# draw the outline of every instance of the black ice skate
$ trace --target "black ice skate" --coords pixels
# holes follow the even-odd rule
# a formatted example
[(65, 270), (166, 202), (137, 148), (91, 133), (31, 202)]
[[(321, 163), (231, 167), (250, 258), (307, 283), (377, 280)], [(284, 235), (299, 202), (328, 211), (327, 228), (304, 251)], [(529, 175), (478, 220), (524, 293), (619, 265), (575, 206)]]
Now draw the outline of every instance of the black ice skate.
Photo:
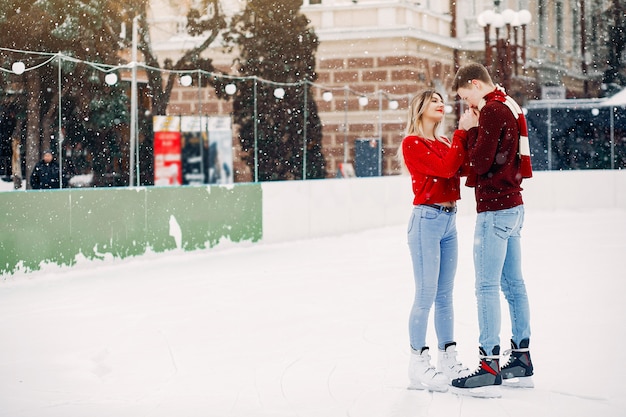
[(480, 365), (471, 375), (465, 377), (452, 380), (451, 385), (451, 392), (461, 395), (471, 396), (485, 398), (497, 398), (501, 396), (500, 387), (502, 383), (502, 378), (499, 363), (499, 358), (500, 346), (495, 346), (491, 355), (487, 355), (483, 348), (479, 348)]
[(519, 347), (511, 339), (511, 349), (504, 352), (505, 355), (511, 353), (508, 362), (501, 368), (501, 372), (503, 381), (503, 385), (508, 387), (529, 388), (534, 387), (533, 376), (534, 371), (529, 351), (529, 339), (526, 338), (521, 341)]

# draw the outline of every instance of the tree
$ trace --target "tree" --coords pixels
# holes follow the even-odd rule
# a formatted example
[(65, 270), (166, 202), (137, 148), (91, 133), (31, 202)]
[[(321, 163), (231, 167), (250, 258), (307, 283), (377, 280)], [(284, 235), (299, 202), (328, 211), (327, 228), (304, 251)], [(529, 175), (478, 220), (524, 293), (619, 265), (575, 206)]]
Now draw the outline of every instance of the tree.
[[(65, 141), (88, 141), (93, 154), (96, 185), (121, 185), (128, 180), (119, 176), (121, 172), (127, 173), (129, 160), (123, 135), (129, 121), (127, 86), (121, 83), (111, 88), (102, 83), (103, 75), (84, 63), (121, 64), (120, 51), (131, 49), (132, 37), (119, 38), (123, 28), (131, 28), (136, 16), (139, 24), (138, 50), (143, 54), (147, 65), (148, 87), (144, 91), (146, 97), (150, 97), (152, 114), (165, 114), (177, 75), (172, 72), (165, 78), (161, 69), (191, 69), (214, 70), (210, 59), (201, 58), (200, 54), (212, 43), (226, 25), (217, 0), (201, 0), (193, 3), (198, 7), (189, 9), (187, 17), (187, 32), (202, 39), (198, 46), (184, 53), (176, 63), (165, 61), (161, 64), (153, 51), (150, 39), (148, 11), (151, 0), (10, 0), (0, 2), (0, 44), (7, 49), (0, 52), (3, 67), (11, 67), (11, 63), (19, 59), (24, 60), (28, 69), (41, 63), (43, 55), (30, 55), (26, 57), (11, 50), (35, 51), (52, 54), (59, 52), (79, 62), (61, 59), (62, 87), (61, 96)], [(5, 90), (13, 90), (16, 85), (22, 94), (4, 98), (3, 108), (15, 103), (21, 110), (23, 129), (19, 124), (16, 132), (26, 132), (26, 178), (44, 149), (53, 146), (58, 139), (58, 67), (53, 59), (49, 64), (17, 76), (5, 77)], [(150, 168), (152, 157), (151, 126), (140, 111), (139, 123), (141, 134), (147, 138), (141, 151), (144, 170)], [(102, 181), (107, 176), (116, 178), (111, 181)]]
[[(43, 149), (52, 147), (59, 140), (57, 132), (76, 122), (88, 128), (95, 109), (91, 107), (92, 100), (101, 100), (117, 102), (124, 100), (123, 90), (104, 87), (100, 82), (85, 82), (90, 78), (98, 77), (94, 70), (81, 62), (85, 61), (99, 63), (116, 62), (121, 45), (119, 39), (120, 22), (124, 20), (124, 10), (118, 1), (78, 0), (10, 0), (0, 3), (0, 45), (5, 46), (0, 55), (3, 67), (11, 67), (11, 63), (20, 60), (24, 61), (28, 70), (22, 75), (13, 75), (5, 79), (5, 91), (16, 91), (20, 94), (4, 95), (4, 104), (18, 108), (17, 132), (25, 131), (26, 178), (28, 178)], [(123, 114), (108, 114), (105, 129), (112, 129), (116, 123), (123, 123), (127, 117)], [(59, 100), (59, 90), (61, 90), (61, 100), (62, 126), (58, 126)], [(26, 54), (17, 51), (32, 51), (38, 54)], [(76, 58), (76, 62), (60, 56)], [(62, 84), (58, 85), (59, 70)], [(97, 143), (99, 137), (91, 138)]]
[(620, 86), (626, 86), (626, 67), (623, 56), (626, 52), (626, 6), (622, 0), (606, 0), (593, 5), (591, 13), (591, 26), (589, 30), (592, 46), (592, 63), (602, 74), (602, 82), (605, 95), (611, 95), (619, 91)]
[[(322, 152), (322, 132), (316, 104), (311, 91), (311, 83), (317, 79), (315, 68), (315, 55), (318, 45), (318, 39), (307, 18), (299, 12), (302, 0), (250, 0), (242, 13), (233, 17), (226, 40), (239, 48), (239, 75), (246, 77), (244, 82), (239, 84), (233, 103), (235, 123), (239, 125), (239, 138), (244, 155), (243, 159), (253, 172), (257, 163), (258, 179), (262, 181), (309, 178), (323, 178), (325, 174), (325, 162)], [(274, 90), (279, 87), (284, 89), (284, 97), (275, 97)], [(303, 163), (306, 159), (306, 173), (303, 173)], [(264, 82), (268, 79), (275, 83)]]
[(608, 29), (609, 42), (607, 42), (608, 48), (608, 55), (607, 59), (608, 67), (604, 73), (604, 77), (603, 82), (607, 84), (618, 84), (622, 86), (626, 86), (626, 69), (624, 65), (623, 56), (626, 51), (626, 5), (618, 0), (613, 0), (611, 7), (607, 10), (606, 14), (610, 23)]
[[(165, 115), (173, 87), (179, 75), (175, 72), (163, 72), (164, 69), (175, 71), (187, 69), (201, 70), (209, 72), (215, 71), (211, 59), (201, 57), (202, 53), (212, 44), (226, 26), (226, 22), (220, 7), (219, 0), (202, 0), (194, 3), (196, 7), (191, 7), (187, 14), (186, 30), (189, 35), (196, 36), (200, 41), (198, 45), (184, 52), (180, 58), (174, 63), (169, 59), (160, 62), (152, 47), (148, 14), (149, 0), (136, 0), (134, 10), (139, 18), (139, 31), (138, 48), (144, 56), (147, 70), (151, 101), (152, 113), (156, 115)], [(194, 79), (194, 83), (198, 81)]]
[[(150, 0), (134, 0), (126, 3), (130, 14), (137, 17), (138, 40), (137, 48), (144, 57), (148, 84), (146, 94), (150, 98), (151, 114), (156, 115), (165, 115), (169, 104), (172, 90), (179, 77), (178, 70), (199, 70), (209, 72), (215, 72), (212, 60), (201, 56), (217, 38), (226, 26), (226, 22), (220, 6), (219, 0), (200, 0), (193, 2), (187, 13), (186, 30), (188, 34), (197, 37), (198, 41), (197, 46), (185, 51), (175, 63), (170, 59), (160, 60), (153, 48), (150, 30), (150, 18), (149, 14)], [(153, 135), (151, 124), (146, 120), (140, 120), (140, 129), (144, 137), (143, 146), (140, 150), (140, 170), (144, 172), (143, 185), (151, 184), (153, 176), (149, 174), (152, 170), (153, 152)], [(193, 86), (199, 82), (213, 84), (214, 79), (200, 80), (193, 77)], [(127, 26), (132, 27), (132, 19)], [(176, 8), (181, 6), (176, 2)]]

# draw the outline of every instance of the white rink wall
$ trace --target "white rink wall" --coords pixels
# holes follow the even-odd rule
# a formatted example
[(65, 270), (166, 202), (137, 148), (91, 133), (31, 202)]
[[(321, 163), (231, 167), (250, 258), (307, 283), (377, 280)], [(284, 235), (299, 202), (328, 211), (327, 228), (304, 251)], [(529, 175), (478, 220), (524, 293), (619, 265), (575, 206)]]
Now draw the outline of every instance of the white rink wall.
[[(321, 237), (407, 223), (412, 206), (411, 177), (402, 176), (275, 182), (263, 183), (263, 242), (277, 242)], [(536, 171), (533, 178), (523, 181), (525, 210), (568, 210), (620, 208), (626, 210), (626, 170), (586, 170), (582, 171)], [(473, 215), (475, 211), (473, 189), (462, 186), (462, 200), (459, 203), (459, 215)]]

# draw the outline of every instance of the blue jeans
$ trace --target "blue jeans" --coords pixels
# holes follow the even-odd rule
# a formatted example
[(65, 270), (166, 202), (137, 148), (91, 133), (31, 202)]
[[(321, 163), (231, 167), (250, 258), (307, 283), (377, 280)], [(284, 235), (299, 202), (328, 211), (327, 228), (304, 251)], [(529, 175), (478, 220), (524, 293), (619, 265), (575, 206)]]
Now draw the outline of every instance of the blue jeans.
[(412, 349), (418, 351), (426, 345), (425, 338), (431, 306), (435, 305), (434, 321), (439, 349), (443, 349), (446, 343), (454, 341), (453, 285), (457, 266), (458, 250), (456, 223), (456, 214), (443, 212), (435, 208), (423, 206), (414, 206), (408, 227), (408, 243), (412, 259), (415, 284), (415, 296), (409, 319), (409, 336)]
[(500, 288), (508, 303), (512, 327), (512, 339), (518, 345), (523, 338), (530, 338), (530, 317), (529, 304), (525, 285), (521, 269), (521, 237), (520, 233), (524, 223), (524, 206), (520, 205), (514, 208), (478, 213), (476, 223), (474, 245), (475, 287), (477, 302), (480, 335), (478, 341), (487, 354), (491, 354), (494, 347), (500, 344), (501, 311)]

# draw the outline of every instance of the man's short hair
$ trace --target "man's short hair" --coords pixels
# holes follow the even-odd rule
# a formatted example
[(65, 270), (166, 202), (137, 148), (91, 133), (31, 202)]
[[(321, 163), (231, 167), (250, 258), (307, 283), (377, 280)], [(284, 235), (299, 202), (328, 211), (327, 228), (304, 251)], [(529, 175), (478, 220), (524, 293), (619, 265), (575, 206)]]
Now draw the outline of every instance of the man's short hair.
[(476, 63), (470, 63), (461, 67), (457, 72), (454, 78), (452, 86), (452, 91), (456, 91), (460, 88), (466, 86), (472, 80), (479, 80), (488, 84), (494, 84), (487, 70), (483, 65)]

